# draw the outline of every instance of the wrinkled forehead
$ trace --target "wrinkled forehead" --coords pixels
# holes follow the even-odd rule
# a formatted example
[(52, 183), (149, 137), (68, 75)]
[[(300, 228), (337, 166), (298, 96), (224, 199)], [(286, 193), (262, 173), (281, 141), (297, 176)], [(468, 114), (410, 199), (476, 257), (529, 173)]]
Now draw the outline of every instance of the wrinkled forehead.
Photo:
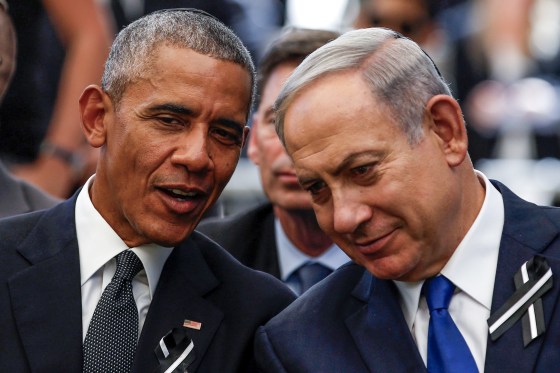
[(353, 70), (333, 72), (321, 76), (301, 87), (293, 93), (284, 109), (283, 126), (285, 144), (289, 153), (293, 151), (293, 147), (300, 147), (308, 140), (315, 140), (324, 136), (329, 137), (345, 132), (351, 122), (361, 122), (361, 118), (374, 112), (380, 115), (385, 114), (380, 112), (382, 108), (380, 101), (376, 100), (369, 86), (365, 82), (361, 73)]

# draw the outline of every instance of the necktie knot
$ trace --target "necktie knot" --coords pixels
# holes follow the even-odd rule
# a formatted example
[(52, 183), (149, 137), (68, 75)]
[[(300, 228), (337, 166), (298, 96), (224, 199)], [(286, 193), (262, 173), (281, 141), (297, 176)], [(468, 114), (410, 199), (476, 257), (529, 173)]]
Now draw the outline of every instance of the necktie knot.
[(455, 285), (443, 275), (427, 279), (424, 285), (426, 293), (426, 299), (430, 312), (441, 309), (448, 309), (450, 301), (455, 289)]
[(142, 263), (138, 257), (132, 250), (126, 250), (118, 254), (116, 258), (117, 262), (117, 266), (115, 274), (115, 278), (119, 278), (126, 281), (131, 281), (138, 273), (143, 267)]

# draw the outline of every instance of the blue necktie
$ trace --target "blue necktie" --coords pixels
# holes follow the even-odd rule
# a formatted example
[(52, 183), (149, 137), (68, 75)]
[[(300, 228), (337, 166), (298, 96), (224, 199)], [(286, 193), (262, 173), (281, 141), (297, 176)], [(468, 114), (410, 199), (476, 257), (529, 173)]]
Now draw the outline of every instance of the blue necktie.
[(428, 336), (428, 357), (427, 364), (428, 372), (433, 373), (463, 373), (478, 372), (477, 366), (471, 353), (462, 335), (448, 312), (448, 307), (452, 296), (454, 292), (455, 286), (443, 275), (426, 280), (424, 285), (426, 294), (426, 298), (430, 313), (430, 318)]
[(297, 271), (301, 286), (301, 293), (303, 293), (309, 289), (312, 286), (323, 279), (333, 271), (319, 263), (314, 263), (308, 262), (300, 267)]

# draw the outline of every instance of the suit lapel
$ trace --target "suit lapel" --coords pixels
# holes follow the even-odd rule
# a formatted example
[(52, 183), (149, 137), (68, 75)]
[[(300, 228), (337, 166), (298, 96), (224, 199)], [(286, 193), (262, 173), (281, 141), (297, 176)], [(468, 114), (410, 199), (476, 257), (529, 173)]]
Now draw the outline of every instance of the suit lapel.
[(173, 250), (164, 267), (141, 334), (133, 371), (146, 372), (152, 372), (157, 368), (158, 363), (154, 350), (162, 337), (174, 328), (182, 326), (186, 319), (202, 323), (200, 330), (186, 328), (187, 335), (193, 340), (194, 346), (195, 360), (189, 367), (189, 372), (196, 371), (211, 341), (223, 318), (223, 312), (203, 297), (218, 285), (219, 281), (213, 274), (205, 260), (197, 244), (192, 239)]
[(369, 371), (390, 372), (412, 372), (425, 371), (424, 365), (405, 320), (399, 304), (397, 291), (391, 282), (375, 279), (365, 270), (362, 278), (354, 290), (352, 294), (363, 302), (363, 306), (346, 319), (346, 325)]
[[(75, 197), (51, 210), (47, 211), (39, 221), (35, 230), (23, 241), (18, 249), (22, 256), (30, 262), (31, 266), (12, 277), (8, 283), (15, 321), (32, 371), (56, 371), (62, 369), (69, 371), (80, 371), (82, 367), (82, 333), (79, 252), (75, 232), (74, 213)], [(64, 356), (64, 362), (59, 361)]]
[[(558, 274), (560, 274), (560, 261), (551, 257), (541, 254), (553, 241), (557, 240), (557, 229), (553, 224), (539, 209), (517, 197), (503, 185), (495, 183), (504, 198), (505, 216), (504, 231), (502, 235), (492, 302), (492, 313), (499, 309), (512, 295), (515, 291), (513, 277), (523, 263), (529, 260), (536, 255), (541, 255), (545, 257), (552, 270), (554, 287), (542, 296), (545, 321), (545, 325), (550, 325), (554, 308), (557, 302), (560, 289), (558, 285)], [(521, 321), (519, 320), (497, 340), (493, 342), (488, 338), (485, 367), (486, 372), (518, 371), (523, 372), (533, 371), (545, 338), (546, 333), (533, 341), (525, 348), (523, 344)]]

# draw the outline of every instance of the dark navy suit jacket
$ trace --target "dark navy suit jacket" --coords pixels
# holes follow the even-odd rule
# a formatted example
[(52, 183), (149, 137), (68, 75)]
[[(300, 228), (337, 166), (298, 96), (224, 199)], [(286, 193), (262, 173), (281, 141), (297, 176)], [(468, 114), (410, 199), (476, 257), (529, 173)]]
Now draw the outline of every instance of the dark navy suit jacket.
[[(79, 257), (74, 215), (76, 196), (49, 210), (12, 217), (0, 222), (0, 370), (8, 372), (79, 372), (82, 368), (82, 320)], [(158, 365), (154, 349), (162, 337), (173, 328), (181, 326), (186, 319), (201, 322), (201, 330), (185, 329), (194, 343), (195, 360), (188, 368), (188, 372), (239, 372), (254, 371), (253, 342), (255, 330), (291, 302), (295, 296), (281, 282), (271, 276), (250, 269), (242, 265), (220, 247), (199, 233), (194, 232), (189, 239), (175, 248), (165, 264), (141, 333), (133, 368), (133, 372), (154, 372)]]
[[(427, 372), (401, 311), (398, 292), (393, 282), (375, 278), (362, 267), (352, 263), (341, 268), (297, 300), (257, 332), (255, 352), (259, 368), (264, 372), (307, 372), (311, 373), (346, 372), (389, 372), (394, 373)], [(538, 254), (545, 257), (553, 272), (553, 288), (542, 296), (547, 332), (524, 347), (520, 320), (494, 342), (488, 339), (485, 366), (485, 373), (522, 372), (560, 372), (560, 310), (558, 306), (560, 287), (560, 208), (540, 207), (522, 200), (501, 184), (495, 183), (504, 198), (505, 222), (499, 250), (499, 255), (492, 302), (492, 313), (502, 306), (515, 291), (514, 276), (524, 262)]]
[(281, 276), (277, 249), (273, 207), (271, 203), (266, 202), (248, 210), (222, 218), (212, 218), (204, 220), (198, 225), (197, 230), (207, 235), (223, 247), (242, 263), (252, 268), (269, 273), (278, 278)]

